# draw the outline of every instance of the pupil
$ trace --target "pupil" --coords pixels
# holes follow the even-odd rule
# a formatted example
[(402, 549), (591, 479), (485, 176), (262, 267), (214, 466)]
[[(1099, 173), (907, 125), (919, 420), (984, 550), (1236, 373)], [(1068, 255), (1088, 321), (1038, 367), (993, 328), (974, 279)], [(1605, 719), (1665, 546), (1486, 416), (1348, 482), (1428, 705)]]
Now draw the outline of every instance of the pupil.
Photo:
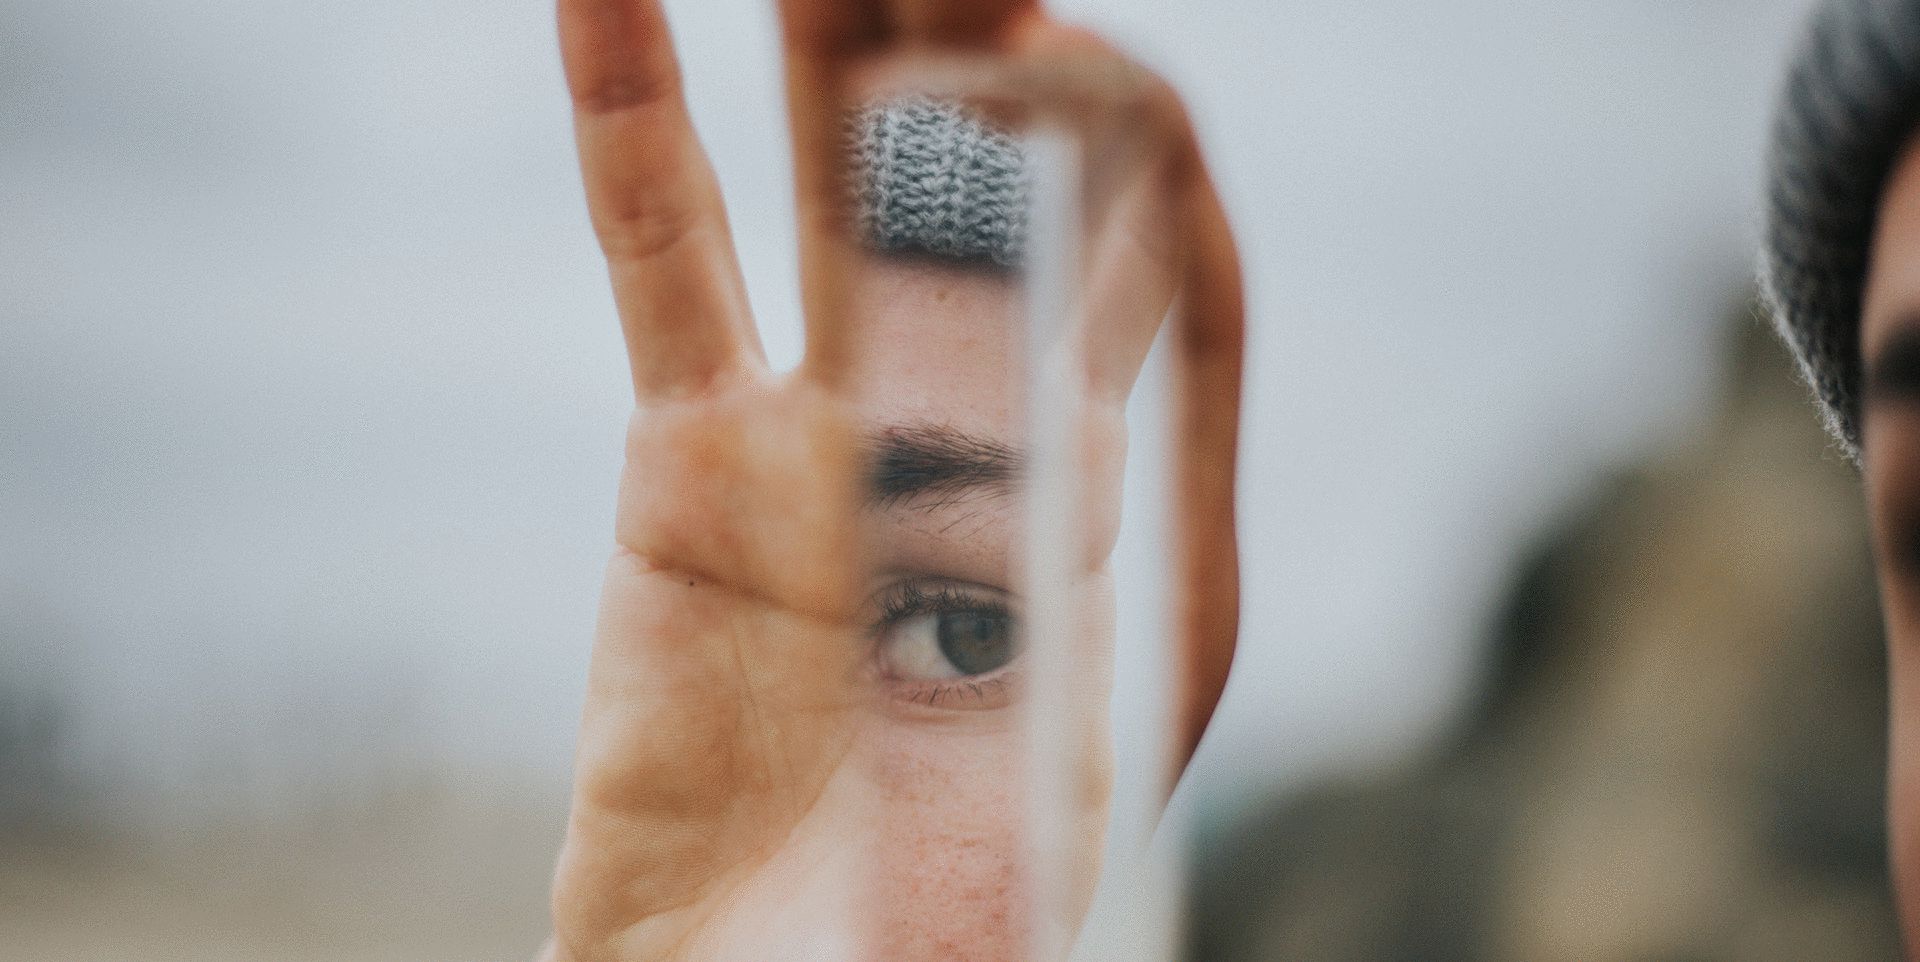
[(1007, 616), (983, 612), (955, 612), (942, 614), (939, 618), (937, 629), (938, 643), (943, 654), (956, 669), (966, 675), (978, 675), (997, 669), (1011, 660), (1013, 649)]

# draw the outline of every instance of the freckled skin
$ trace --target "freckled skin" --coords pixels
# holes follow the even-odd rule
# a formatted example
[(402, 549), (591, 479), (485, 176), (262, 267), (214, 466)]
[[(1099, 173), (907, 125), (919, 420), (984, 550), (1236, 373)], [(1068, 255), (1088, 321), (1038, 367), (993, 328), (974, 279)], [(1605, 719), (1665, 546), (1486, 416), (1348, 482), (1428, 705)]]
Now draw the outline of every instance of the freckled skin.
[[(1025, 811), (1025, 753), (1015, 704), (996, 709), (923, 711), (883, 708), (871, 715), (857, 738), (859, 762), (878, 788), (883, 814), (874, 860), (876, 959), (1004, 960), (1021, 958), (1028, 940), (1027, 894), (1019, 866)], [(1025, 413), (1011, 396), (1021, 336), (1016, 285), (1002, 277), (971, 270), (874, 257), (859, 270), (854, 300), (861, 331), (855, 406), (863, 423), (890, 423), (913, 417), (934, 418), (971, 434), (1019, 445)], [(939, 509), (878, 512), (865, 526), (876, 565), (938, 571), (979, 583), (1012, 588), (1011, 556), (1020, 549), (1017, 498), (986, 498)], [(1111, 668), (1111, 579), (1104, 567), (1117, 530), (1117, 515), (1105, 509), (1085, 553), (1082, 607), (1098, 611), (1085, 638), (1033, 640), (1034, 644), (1071, 644), (1076, 669), (1103, 681), (1095, 688), (1071, 693), (1101, 734)], [(1089, 897), (1104, 826), (1109, 745), (1097, 736), (1086, 747), (1087, 778), (1100, 786), (1086, 797), (1079, 850), (1090, 854), (1080, 906)], [(1122, 412), (1116, 408), (1099, 412), (1104, 491), (1117, 498)], [(949, 516), (965, 514), (973, 524), (954, 526)], [(1067, 697), (1057, 691), (1032, 697)]]

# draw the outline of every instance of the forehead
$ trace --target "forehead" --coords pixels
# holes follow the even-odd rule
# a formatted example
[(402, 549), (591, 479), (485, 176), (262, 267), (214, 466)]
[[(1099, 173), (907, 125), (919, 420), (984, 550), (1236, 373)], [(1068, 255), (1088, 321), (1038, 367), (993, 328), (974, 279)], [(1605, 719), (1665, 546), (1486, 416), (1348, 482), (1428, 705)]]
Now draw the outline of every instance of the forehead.
[[(851, 397), (871, 455), (885, 456), (882, 441), (932, 429), (968, 441), (962, 448), (1018, 450), (1022, 416), (1011, 395), (1017, 379), (1010, 359), (1021, 342), (1017, 285), (1005, 274), (921, 258), (871, 254), (861, 257), (848, 290), (855, 329)], [(944, 488), (925, 497), (877, 500), (867, 517), (882, 568), (930, 572), (985, 584), (1003, 584), (1007, 577), (1015, 500), (1003, 484)], [(964, 455), (951, 444), (932, 444), (926, 448)]]
[(852, 278), (850, 305), (856, 330), (853, 393), (862, 419), (874, 423), (924, 422), (948, 424), (970, 434), (1009, 440), (1020, 420), (1013, 395), (1023, 325), (1018, 287), (1010, 275), (920, 258), (873, 255), (862, 258)]

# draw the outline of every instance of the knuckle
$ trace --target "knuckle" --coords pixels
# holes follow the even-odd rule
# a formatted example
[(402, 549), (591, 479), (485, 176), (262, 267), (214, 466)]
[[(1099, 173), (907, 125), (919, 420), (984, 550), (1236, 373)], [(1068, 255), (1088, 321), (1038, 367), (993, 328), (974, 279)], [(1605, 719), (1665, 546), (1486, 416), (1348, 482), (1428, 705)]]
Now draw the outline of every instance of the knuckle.
[(700, 213), (684, 203), (654, 204), (634, 201), (602, 206), (593, 216), (594, 230), (604, 254), (612, 263), (632, 263), (654, 260), (694, 238), (703, 219)]
[(591, 82), (575, 87), (572, 93), (575, 109), (590, 115), (604, 115), (654, 107), (663, 104), (678, 104), (683, 96), (682, 81), (677, 70), (663, 69), (621, 71), (597, 78)]

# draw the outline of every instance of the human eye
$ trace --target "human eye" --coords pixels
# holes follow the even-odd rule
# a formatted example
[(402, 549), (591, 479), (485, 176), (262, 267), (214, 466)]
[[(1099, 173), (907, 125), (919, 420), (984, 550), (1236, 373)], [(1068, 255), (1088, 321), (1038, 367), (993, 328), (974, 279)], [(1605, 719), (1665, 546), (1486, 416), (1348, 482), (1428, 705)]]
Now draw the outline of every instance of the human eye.
[(890, 689), (891, 697), (918, 704), (962, 708), (996, 708), (1008, 702), (1009, 677), (1020, 652), (1016, 623), (1004, 591), (977, 584), (939, 579), (907, 579), (885, 587), (877, 597), (878, 616), (873, 628), (875, 672)]

